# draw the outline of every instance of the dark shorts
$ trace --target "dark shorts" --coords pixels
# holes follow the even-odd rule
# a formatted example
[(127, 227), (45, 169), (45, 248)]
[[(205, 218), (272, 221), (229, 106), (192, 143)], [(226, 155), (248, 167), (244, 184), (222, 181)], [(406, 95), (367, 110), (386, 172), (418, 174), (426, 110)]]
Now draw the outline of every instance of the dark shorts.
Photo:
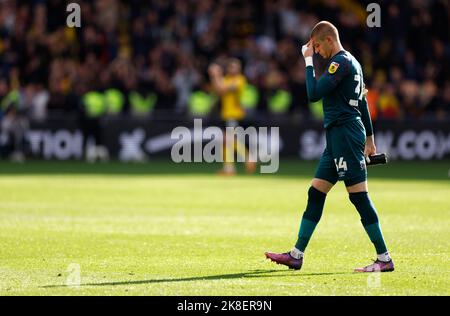
[(334, 126), (326, 129), (326, 148), (323, 153), (314, 178), (322, 179), (334, 184), (338, 181), (344, 181), (346, 186), (351, 186), (367, 180), (367, 173), (365, 161), (364, 152), (366, 138), (365, 133), (365, 129), (361, 120), (345, 122), (341, 125)]

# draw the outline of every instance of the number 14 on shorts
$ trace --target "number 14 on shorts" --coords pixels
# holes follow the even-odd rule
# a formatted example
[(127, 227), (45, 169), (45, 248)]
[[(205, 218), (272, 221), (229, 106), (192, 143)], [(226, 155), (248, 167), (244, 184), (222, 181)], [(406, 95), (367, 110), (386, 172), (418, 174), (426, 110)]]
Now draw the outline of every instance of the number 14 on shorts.
[(334, 160), (336, 167), (337, 171), (339, 172), (340, 169), (344, 169), (342, 170), (347, 171), (347, 164), (343, 157), (339, 157), (339, 163), (337, 158), (334, 159)]

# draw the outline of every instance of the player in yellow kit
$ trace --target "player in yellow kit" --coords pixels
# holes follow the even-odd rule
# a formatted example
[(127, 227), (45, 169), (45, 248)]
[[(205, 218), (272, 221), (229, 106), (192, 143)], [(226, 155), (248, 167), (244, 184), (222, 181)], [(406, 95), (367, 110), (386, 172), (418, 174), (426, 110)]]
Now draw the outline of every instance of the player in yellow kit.
[[(222, 69), (218, 64), (212, 63), (208, 69), (213, 88), (221, 97), (221, 118), (226, 127), (237, 127), (239, 123), (245, 116), (245, 111), (242, 106), (240, 101), (247, 82), (246, 78), (242, 73), (242, 68), (241, 63), (238, 59), (232, 58), (227, 61), (225, 77), (223, 74)], [(224, 149), (224, 165), (221, 174), (226, 175), (233, 175), (237, 172), (234, 163), (234, 154), (235, 150), (241, 156), (246, 158), (246, 169), (247, 173), (253, 173), (256, 169), (256, 163), (248, 161), (249, 156), (244, 144), (235, 141), (233, 148), (228, 148), (228, 142), (225, 142)]]

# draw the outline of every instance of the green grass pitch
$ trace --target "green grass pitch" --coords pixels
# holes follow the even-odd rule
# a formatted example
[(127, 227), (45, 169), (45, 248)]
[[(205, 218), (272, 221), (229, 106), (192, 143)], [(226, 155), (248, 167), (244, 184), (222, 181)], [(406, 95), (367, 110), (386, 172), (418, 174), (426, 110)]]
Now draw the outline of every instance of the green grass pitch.
[[(381, 274), (352, 274), (353, 267), (369, 264), (374, 257), (374, 250), (359, 221), (358, 215), (348, 199), (343, 184), (338, 184), (329, 195), (322, 220), (312, 238), (302, 271), (292, 271), (265, 260), (264, 251), (288, 251), (295, 241), (301, 215), (305, 207), (307, 190), (316, 164), (282, 160), (279, 174), (223, 178), (215, 175), (218, 165), (189, 164), (179, 165), (159, 161), (145, 164), (120, 164), (116, 163), (89, 165), (75, 162), (57, 163), (33, 162), (22, 165), (0, 162), (0, 295), (328, 295), (450, 295), (450, 163), (394, 163), (370, 168), (369, 175), (371, 196), (378, 210), (386, 240), (396, 264), (396, 272)], [(66, 286), (78, 281), (78, 267), (80, 286)]]

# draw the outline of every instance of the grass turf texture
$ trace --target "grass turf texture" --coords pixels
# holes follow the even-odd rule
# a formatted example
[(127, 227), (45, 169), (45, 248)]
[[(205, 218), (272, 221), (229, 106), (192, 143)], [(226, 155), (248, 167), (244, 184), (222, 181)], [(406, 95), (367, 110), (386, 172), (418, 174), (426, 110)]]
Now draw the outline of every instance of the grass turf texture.
[[(33, 162), (22, 165), (0, 162), (0, 295), (335, 295), (449, 295), (450, 203), (449, 162), (429, 163), (396, 163), (370, 168), (370, 191), (379, 213), (387, 242), (396, 264), (396, 271), (388, 274), (352, 274), (353, 267), (369, 264), (374, 255), (374, 250), (359, 221), (358, 214), (349, 201), (342, 182), (332, 190), (327, 200), (323, 217), (309, 245), (302, 271), (291, 271), (265, 260), (264, 251), (288, 251), (294, 243), (315, 163), (283, 161), (277, 175), (259, 175), (224, 178), (213, 175), (219, 166), (198, 164), (180, 165), (158, 162), (124, 165), (116, 163), (90, 165), (74, 162), (57, 163)], [(74, 275), (68, 266), (74, 263), (80, 266), (81, 287), (65, 287), (67, 278)]]

